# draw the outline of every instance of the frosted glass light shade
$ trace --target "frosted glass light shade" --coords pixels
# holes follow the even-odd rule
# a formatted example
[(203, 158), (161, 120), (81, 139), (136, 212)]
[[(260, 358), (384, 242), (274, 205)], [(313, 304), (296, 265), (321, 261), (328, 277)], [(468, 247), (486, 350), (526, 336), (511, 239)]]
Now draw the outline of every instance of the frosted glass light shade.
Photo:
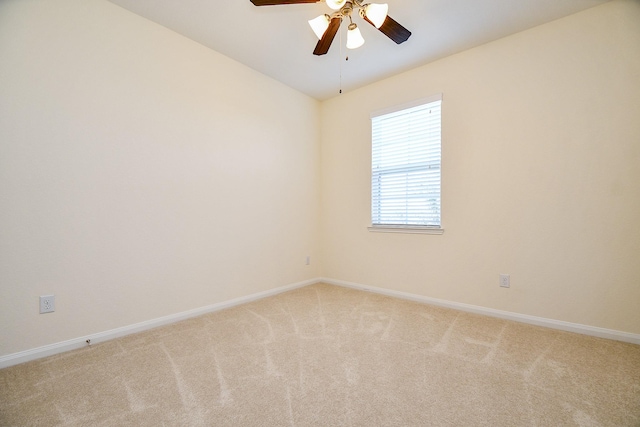
[(326, 4), (332, 9), (334, 10), (338, 10), (342, 8), (346, 2), (346, 0), (326, 0)]
[(355, 49), (363, 45), (365, 41), (361, 34), (359, 29), (356, 24), (350, 24), (347, 35), (347, 40), (346, 47), (349, 49)]
[(365, 12), (365, 16), (373, 23), (376, 28), (380, 28), (384, 22), (387, 16), (388, 12), (388, 4), (373, 4), (373, 3), (366, 6)]
[(322, 37), (326, 31), (329, 25), (329, 15), (321, 15), (308, 21), (309, 24), (316, 35), (318, 39), (322, 39)]

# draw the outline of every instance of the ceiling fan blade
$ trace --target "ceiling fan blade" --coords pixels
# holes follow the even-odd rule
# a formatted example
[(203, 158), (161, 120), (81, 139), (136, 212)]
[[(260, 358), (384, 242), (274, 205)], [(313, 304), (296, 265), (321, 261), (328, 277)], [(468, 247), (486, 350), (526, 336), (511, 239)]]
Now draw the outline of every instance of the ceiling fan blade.
[[(379, 30), (396, 43), (400, 44), (406, 41), (410, 37), (412, 33), (396, 21), (389, 16), (388, 15)], [(364, 17), (364, 19), (372, 25), (375, 26), (368, 18)]]
[(319, 40), (313, 53), (315, 55), (323, 55), (327, 53), (338, 30), (340, 26), (341, 22), (341, 18), (337, 17), (336, 18), (332, 18), (327, 29), (320, 40)]
[(255, 6), (259, 6), (280, 5), (294, 4), (315, 3), (322, 0), (250, 0)]

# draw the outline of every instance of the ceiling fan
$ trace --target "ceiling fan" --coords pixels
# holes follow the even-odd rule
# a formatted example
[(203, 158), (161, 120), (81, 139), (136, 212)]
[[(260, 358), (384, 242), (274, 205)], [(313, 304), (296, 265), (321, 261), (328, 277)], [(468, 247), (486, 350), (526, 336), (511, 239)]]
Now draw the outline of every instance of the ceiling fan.
[[(411, 36), (411, 32), (387, 15), (388, 8), (387, 4), (362, 3), (363, 0), (324, 0), (330, 8), (335, 11), (330, 14), (321, 15), (308, 22), (319, 40), (313, 52), (314, 55), (323, 55), (327, 53), (343, 19), (349, 18), (346, 48), (354, 49), (364, 44), (364, 40), (357, 26), (352, 20), (351, 16), (356, 7), (361, 17), (399, 45), (404, 42)], [(311, 3), (316, 3), (323, 0), (249, 0), (256, 6), (264, 6)]]

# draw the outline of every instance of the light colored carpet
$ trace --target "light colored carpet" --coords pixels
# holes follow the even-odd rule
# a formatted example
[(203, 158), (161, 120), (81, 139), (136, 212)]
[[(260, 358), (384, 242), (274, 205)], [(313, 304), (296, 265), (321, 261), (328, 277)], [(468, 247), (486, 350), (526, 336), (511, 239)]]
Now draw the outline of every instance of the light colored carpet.
[(79, 350), (0, 370), (0, 425), (5, 426), (501, 426), (640, 426), (640, 346), (573, 334), (445, 309), (319, 283), (252, 303)]

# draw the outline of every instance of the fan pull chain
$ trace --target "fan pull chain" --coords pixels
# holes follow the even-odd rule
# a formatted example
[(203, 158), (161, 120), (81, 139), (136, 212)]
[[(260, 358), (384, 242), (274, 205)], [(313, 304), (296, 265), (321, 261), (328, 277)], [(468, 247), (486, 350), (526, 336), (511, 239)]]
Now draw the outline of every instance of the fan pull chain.
[(339, 64), (339, 94), (342, 94), (342, 60), (341, 60), (343, 53), (342, 48), (343, 50), (342, 37), (342, 31), (340, 31), (340, 47)]

